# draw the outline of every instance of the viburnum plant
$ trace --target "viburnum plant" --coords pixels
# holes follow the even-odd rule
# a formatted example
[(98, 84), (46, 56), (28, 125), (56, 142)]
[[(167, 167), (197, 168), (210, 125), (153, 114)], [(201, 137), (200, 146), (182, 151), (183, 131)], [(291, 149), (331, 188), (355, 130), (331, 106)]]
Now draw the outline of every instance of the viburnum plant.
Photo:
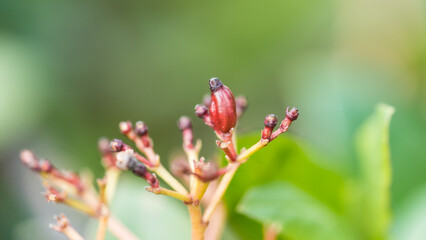
[[(102, 138), (98, 144), (102, 157), (102, 163), (105, 168), (105, 174), (103, 178), (97, 180), (98, 190), (93, 185), (90, 175), (79, 175), (75, 173), (58, 170), (49, 160), (39, 159), (29, 150), (21, 151), (21, 160), (28, 167), (38, 173), (41, 177), (46, 191), (45, 196), (47, 201), (65, 204), (99, 220), (98, 229), (96, 235), (97, 240), (104, 239), (107, 229), (119, 239), (125, 239), (130, 240), (138, 238), (117, 219), (113, 215), (109, 210), (109, 204), (113, 196), (121, 171), (128, 170), (133, 172), (137, 176), (147, 181), (150, 186), (145, 188), (150, 192), (175, 198), (181, 201), (188, 208), (192, 227), (192, 240), (204, 239), (206, 229), (209, 224), (213, 225), (212, 217), (220, 203), (236, 171), (253, 154), (267, 145), (281, 134), (287, 131), (292, 122), (298, 118), (299, 113), (297, 108), (287, 108), (284, 119), (274, 132), (278, 119), (274, 114), (270, 114), (265, 117), (263, 130), (259, 141), (247, 149), (243, 148), (240, 152), (236, 147), (236, 139), (235, 128), (239, 119), (247, 107), (247, 100), (241, 96), (234, 98), (232, 91), (217, 78), (213, 78), (209, 80), (211, 94), (203, 98), (203, 104), (195, 105), (195, 114), (204, 120), (205, 124), (213, 129), (218, 139), (216, 143), (225, 154), (228, 164), (220, 169), (214, 162), (207, 162), (203, 157), (199, 157), (201, 146), (201, 140), (194, 141), (191, 119), (184, 116), (178, 120), (178, 127), (182, 131), (183, 143), (183, 149), (186, 154), (187, 160), (173, 162), (173, 174), (180, 178), (188, 186), (185, 186), (179, 181), (163, 166), (159, 156), (155, 151), (153, 141), (150, 137), (147, 125), (140, 120), (133, 125), (130, 121), (121, 122), (119, 126), (121, 133), (134, 143), (140, 153), (119, 139), (109, 140)], [(67, 218), (62, 215), (57, 217), (57, 224), (50, 227), (62, 233), (72, 240), (84, 239), (81, 235), (71, 227)], [(158, 178), (162, 179), (171, 189), (161, 186)]]

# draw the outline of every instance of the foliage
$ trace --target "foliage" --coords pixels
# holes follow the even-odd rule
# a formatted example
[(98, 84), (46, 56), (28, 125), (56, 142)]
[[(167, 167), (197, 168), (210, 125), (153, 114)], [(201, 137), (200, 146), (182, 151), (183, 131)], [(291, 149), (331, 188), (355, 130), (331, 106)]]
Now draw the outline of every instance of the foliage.
[[(388, 239), (388, 233), (390, 218), (390, 195), (389, 191), (390, 183), (390, 155), (388, 142), (390, 118), (394, 111), (392, 107), (382, 104), (377, 107), (375, 112), (362, 126), (358, 131), (355, 141), (358, 157), (359, 172), (355, 177), (341, 171), (325, 166), (322, 161), (312, 154), (308, 154), (311, 150), (298, 140), (290, 138), (283, 138), (263, 152), (251, 158), (245, 166), (241, 168), (231, 185), (226, 198), (229, 209), (233, 209), (237, 206), (238, 213), (233, 212), (230, 217), (230, 223), (241, 237), (246, 238), (255, 234), (256, 238), (261, 236), (261, 226), (249, 220), (245, 216), (265, 224), (278, 223), (282, 228), (282, 236), (286, 236), (292, 239)], [(253, 141), (253, 137), (241, 138), (240, 144), (244, 145)], [(239, 203), (237, 203), (247, 189), (250, 189)]]

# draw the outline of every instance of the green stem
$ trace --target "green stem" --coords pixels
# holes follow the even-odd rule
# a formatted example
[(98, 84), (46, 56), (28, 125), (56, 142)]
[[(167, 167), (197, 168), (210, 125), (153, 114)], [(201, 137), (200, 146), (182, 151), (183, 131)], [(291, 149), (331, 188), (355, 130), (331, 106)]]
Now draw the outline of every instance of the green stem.
[(178, 192), (187, 196), (188, 192), (184, 186), (175, 178), (166, 170), (162, 164), (160, 164), (159, 166), (151, 170), (155, 173), (162, 179), (171, 187)]
[(239, 161), (234, 163), (230, 163), (228, 167), (229, 169), (223, 177), (218, 186), (211, 200), (204, 213), (203, 218), (203, 222), (208, 223), (213, 214), (214, 210), (215, 210), (227, 189), (235, 173), (240, 165)]

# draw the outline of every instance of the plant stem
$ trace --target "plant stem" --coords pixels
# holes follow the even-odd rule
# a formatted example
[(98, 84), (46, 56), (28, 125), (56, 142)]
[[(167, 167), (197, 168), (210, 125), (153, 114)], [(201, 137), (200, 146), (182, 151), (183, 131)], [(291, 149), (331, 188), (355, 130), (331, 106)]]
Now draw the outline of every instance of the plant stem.
[(260, 140), (255, 144), (247, 150), (243, 152), (237, 157), (237, 161), (232, 163), (228, 163), (228, 170), (223, 177), (220, 182), (211, 200), (204, 213), (203, 218), (203, 222), (209, 223), (208, 222), (213, 214), (214, 210), (215, 210), (227, 189), (235, 173), (240, 165), (252, 155), (256, 152), (261, 149), (270, 142), (267, 140)]
[(192, 240), (204, 240), (204, 234), (206, 226), (206, 225), (202, 220), (202, 216), (201, 209), (200, 205), (194, 205), (190, 204), (192, 205), (188, 205), (188, 210), (190, 215), (192, 228)]
[(229, 165), (229, 169), (225, 175), (224, 175), (219, 184), (210, 202), (205, 211), (202, 219), (204, 223), (208, 223), (208, 222), (213, 214), (214, 211), (218, 205), (229, 185), (236, 171), (240, 165), (239, 161), (234, 163), (230, 163)]
[(107, 169), (105, 175), (106, 173), (107, 181), (105, 191), (105, 200), (106, 204), (109, 204), (110, 203), (115, 192), (116, 187), (118, 183), (119, 178), (121, 174), (121, 170), (115, 167), (111, 167)]
[(99, 223), (96, 236), (96, 240), (104, 240), (105, 238), (106, 230), (108, 225), (108, 221), (109, 217), (108, 210), (105, 205), (102, 205), (101, 208), (101, 215), (99, 218)]
[(156, 188), (148, 187), (146, 189), (150, 192), (157, 194), (167, 195), (182, 201), (186, 203), (192, 203), (192, 198), (188, 195), (182, 194), (178, 192), (160, 187)]
[(85, 203), (74, 199), (68, 198), (66, 198), (63, 202), (64, 204), (69, 206), (70, 207), (87, 214), (87, 215), (91, 216), (95, 216), (97, 215), (95, 210), (92, 207)]
[(205, 239), (208, 240), (217, 240), (221, 239), (227, 219), (227, 216), (225, 207), (223, 201), (221, 201), (218, 205), (211, 218), (207, 227), (206, 226), (205, 235)]
[(97, 181), (99, 188), (99, 202), (98, 211), (100, 216), (99, 217), (99, 223), (95, 240), (104, 240), (106, 232), (108, 220), (109, 211), (108, 211), (106, 195), (106, 190), (108, 182), (111, 176), (109, 174), (109, 169), (108, 168), (103, 179), (98, 179)]
[(248, 159), (248, 158), (259, 150), (266, 146), (269, 142), (269, 140), (265, 139), (261, 139), (263, 140), (260, 140), (255, 144), (245, 151), (240, 154), (237, 159), (237, 161), (241, 163)]
[(61, 232), (65, 235), (71, 240), (84, 240), (84, 239), (75, 229), (70, 226), (67, 227)]
[[(187, 156), (188, 163), (193, 173), (195, 170), (194, 162), (200, 161), (199, 160), (199, 152), (201, 148), (201, 140), (197, 140), (196, 144), (192, 147), (194, 148), (188, 148), (184, 146), (183, 147), (184, 150)], [(195, 176), (191, 175), (190, 178), (190, 189), (193, 189), (194, 182), (195, 178)]]
[(206, 191), (209, 184), (208, 182), (204, 182), (199, 179), (196, 177), (195, 176), (194, 181), (191, 191), (191, 196), (192, 196), (194, 201), (199, 201), (201, 200), (203, 196)]
[(68, 239), (73, 240), (84, 240), (84, 238), (70, 225), (69, 221), (66, 216), (62, 214), (63, 215), (57, 216), (55, 216), (55, 218), (57, 222), (56, 224), (50, 224), (50, 227), (54, 230), (63, 233)]
[(188, 194), (188, 192), (184, 186), (175, 178), (166, 170), (162, 164), (160, 164), (155, 168), (151, 170), (155, 173), (162, 179), (170, 186), (175, 190), (180, 193), (186, 195)]
[(131, 231), (122, 224), (119, 220), (112, 216), (110, 216), (109, 219), (108, 224), (108, 228), (110, 231), (117, 239), (122, 240), (139, 240), (139, 238), (134, 235)]

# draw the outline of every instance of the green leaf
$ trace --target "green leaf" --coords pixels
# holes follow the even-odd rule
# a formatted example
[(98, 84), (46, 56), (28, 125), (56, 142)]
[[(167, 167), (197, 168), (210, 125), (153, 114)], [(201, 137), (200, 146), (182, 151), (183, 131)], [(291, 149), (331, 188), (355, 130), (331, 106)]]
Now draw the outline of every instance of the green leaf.
[(310, 239), (314, 240), (331, 239), (352, 239), (351, 235), (336, 214), (323, 204), (311, 196), (307, 194), (292, 184), (284, 182), (276, 182), (251, 189), (244, 197), (238, 206), (238, 211), (266, 225), (275, 224), (281, 227), (283, 235), (291, 238), (289, 239)]
[(351, 197), (359, 203), (352, 207), (357, 213), (361, 227), (366, 239), (387, 239), (390, 220), (390, 194), (391, 172), (389, 141), (389, 129), (391, 117), (394, 112), (394, 108), (388, 105), (383, 104), (379, 104), (376, 108), (375, 112), (360, 128), (356, 136), (356, 147), (359, 158), (360, 170), (359, 189), (353, 191), (362, 198), (360, 200), (354, 193)]
[[(243, 239), (262, 239), (262, 225), (240, 214), (235, 212), (236, 205), (247, 191), (253, 187), (269, 183), (275, 181), (284, 180), (292, 183), (309, 194), (313, 196), (332, 210), (338, 213), (343, 212), (343, 192), (344, 182), (342, 176), (332, 169), (328, 164), (333, 162), (314, 151), (302, 142), (294, 138), (283, 135), (276, 139), (263, 149), (254, 155), (238, 169), (225, 195), (225, 202), (229, 211), (229, 223), (235, 232)], [(260, 136), (257, 134), (240, 138), (238, 142), (238, 147), (249, 147), (259, 140)]]
[(402, 205), (399, 206), (395, 212), (395, 221), (392, 227), (392, 239), (399, 240), (399, 239), (410, 240), (416, 240), (424, 238), (426, 235), (426, 185), (425, 185), (416, 191), (407, 198)]

